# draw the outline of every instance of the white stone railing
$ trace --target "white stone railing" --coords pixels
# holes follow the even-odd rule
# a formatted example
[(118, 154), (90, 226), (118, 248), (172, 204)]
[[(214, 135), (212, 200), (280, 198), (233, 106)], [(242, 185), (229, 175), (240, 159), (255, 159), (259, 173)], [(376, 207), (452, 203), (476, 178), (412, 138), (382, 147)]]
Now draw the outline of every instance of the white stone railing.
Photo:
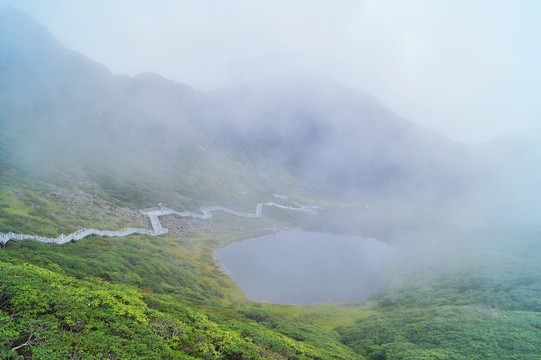
[(121, 237), (135, 234), (154, 235), (152, 236), (164, 234), (168, 231), (159, 233), (158, 231), (136, 228), (126, 228), (119, 231), (90, 229), (81, 229), (71, 234), (66, 235), (62, 234), (56, 238), (50, 238), (39, 236), (23, 234), (19, 234), (11, 232), (7, 233), (0, 233), (0, 244), (4, 244), (8, 241), (18, 241), (27, 239), (31, 239), (46, 243), (64, 244), (71, 241), (80, 240), (90, 235), (106, 237)]
[(178, 212), (165, 207), (158, 207), (139, 210), (142, 215), (148, 216), (153, 230), (138, 228), (127, 228), (120, 230), (111, 230), (81, 229), (67, 235), (62, 234), (56, 238), (49, 238), (40, 236), (12, 233), (0, 233), (0, 246), (4, 246), (9, 241), (19, 241), (27, 239), (31, 239), (46, 243), (66, 244), (67, 242), (80, 240), (88, 236), (116, 237), (120, 237), (137, 234), (154, 236), (168, 234), (168, 229), (163, 227), (160, 222), (159, 216), (174, 215), (181, 217), (190, 217), (202, 220), (208, 220), (212, 218), (212, 212), (220, 211), (232, 215), (245, 218), (261, 218), (263, 206), (273, 206), (288, 210), (309, 212), (315, 214), (317, 209), (322, 209), (318, 206), (308, 205), (304, 205), (288, 200), (286, 196), (280, 195), (274, 195), (275, 198), (286, 200), (295, 206), (286, 206), (272, 202), (258, 203), (254, 213), (243, 213), (220, 206), (201, 207), (202, 214), (193, 213), (188, 211), (182, 212)]

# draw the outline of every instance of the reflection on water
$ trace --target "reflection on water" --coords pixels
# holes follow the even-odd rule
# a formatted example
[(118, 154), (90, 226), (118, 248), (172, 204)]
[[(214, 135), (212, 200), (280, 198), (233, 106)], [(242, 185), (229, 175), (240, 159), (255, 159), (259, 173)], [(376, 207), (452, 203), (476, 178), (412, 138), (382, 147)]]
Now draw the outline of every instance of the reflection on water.
[(364, 299), (384, 283), (384, 277), (382, 271), (383, 266), (391, 257), (395, 248), (373, 239), (365, 239), (358, 237), (295, 230), (250, 239), (230, 244), (220, 249), (215, 253), (215, 257), (238, 284), (247, 298), (257, 301), (272, 303), (293, 304), (310, 304), (334, 301), (355, 301)]

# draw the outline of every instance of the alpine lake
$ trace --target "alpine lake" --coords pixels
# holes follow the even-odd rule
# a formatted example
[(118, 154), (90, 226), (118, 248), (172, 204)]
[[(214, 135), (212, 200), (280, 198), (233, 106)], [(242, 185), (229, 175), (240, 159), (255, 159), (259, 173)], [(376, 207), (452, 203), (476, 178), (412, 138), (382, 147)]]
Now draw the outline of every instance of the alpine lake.
[(219, 249), (214, 255), (216, 261), (239, 286), (247, 298), (258, 302), (302, 305), (332, 302), (353, 302), (365, 299), (385, 282), (384, 267), (391, 260), (397, 249), (375, 239), (299, 230), (291, 230), (235, 242)]

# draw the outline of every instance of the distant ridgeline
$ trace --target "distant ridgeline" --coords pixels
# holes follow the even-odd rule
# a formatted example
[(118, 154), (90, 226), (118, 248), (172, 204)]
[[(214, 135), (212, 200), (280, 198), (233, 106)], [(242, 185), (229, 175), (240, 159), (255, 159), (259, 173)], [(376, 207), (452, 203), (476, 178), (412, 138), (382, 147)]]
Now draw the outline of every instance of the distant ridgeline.
[(121, 237), (135, 234), (155, 236), (167, 234), (169, 229), (163, 227), (159, 220), (159, 216), (174, 215), (181, 217), (190, 217), (203, 220), (207, 220), (212, 218), (212, 212), (221, 211), (236, 216), (246, 218), (261, 218), (263, 206), (275, 206), (284, 209), (309, 212), (315, 214), (317, 209), (321, 209), (321, 206), (308, 205), (304, 205), (288, 200), (287, 196), (279, 195), (272, 195), (276, 198), (286, 200), (295, 206), (286, 206), (273, 202), (257, 203), (255, 213), (243, 213), (220, 206), (202, 207), (201, 210), (202, 214), (193, 213), (188, 211), (182, 212), (178, 212), (165, 207), (160, 207), (143, 209), (138, 212), (148, 217), (152, 226), (152, 230), (137, 228), (127, 228), (120, 230), (111, 230), (81, 229), (67, 235), (62, 234), (56, 238), (50, 238), (39, 236), (23, 234), (19, 234), (11, 232), (7, 233), (0, 233), (0, 246), (3, 248), (8, 241), (19, 241), (27, 239), (31, 239), (46, 243), (64, 244), (71, 241), (80, 240), (88, 236), (117, 237)]

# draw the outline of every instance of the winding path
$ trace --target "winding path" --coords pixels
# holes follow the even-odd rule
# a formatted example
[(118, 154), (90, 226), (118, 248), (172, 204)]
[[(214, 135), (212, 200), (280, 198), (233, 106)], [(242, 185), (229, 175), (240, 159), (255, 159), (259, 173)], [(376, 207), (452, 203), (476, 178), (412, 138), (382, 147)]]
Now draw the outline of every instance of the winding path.
[(312, 205), (302, 205), (296, 202), (289, 200), (286, 196), (280, 195), (272, 195), (276, 198), (288, 201), (291, 205), (282, 205), (274, 202), (258, 203), (254, 213), (243, 213), (220, 206), (202, 207), (201, 214), (189, 212), (178, 212), (165, 207), (160, 207), (143, 209), (138, 212), (148, 217), (152, 226), (152, 230), (140, 228), (127, 228), (120, 230), (111, 230), (81, 229), (67, 235), (62, 234), (56, 238), (51, 238), (39, 236), (13, 233), (0, 233), (0, 246), (3, 247), (9, 241), (19, 241), (27, 239), (31, 239), (46, 243), (64, 244), (71, 241), (76, 241), (92, 235), (106, 237), (121, 237), (135, 234), (155, 236), (167, 234), (169, 230), (161, 225), (159, 216), (174, 215), (181, 217), (189, 217), (204, 220), (208, 220), (212, 218), (212, 212), (220, 211), (232, 215), (245, 218), (260, 218), (262, 215), (263, 206), (273, 206), (288, 210), (309, 212), (315, 214), (317, 209), (321, 209), (321, 207)]

